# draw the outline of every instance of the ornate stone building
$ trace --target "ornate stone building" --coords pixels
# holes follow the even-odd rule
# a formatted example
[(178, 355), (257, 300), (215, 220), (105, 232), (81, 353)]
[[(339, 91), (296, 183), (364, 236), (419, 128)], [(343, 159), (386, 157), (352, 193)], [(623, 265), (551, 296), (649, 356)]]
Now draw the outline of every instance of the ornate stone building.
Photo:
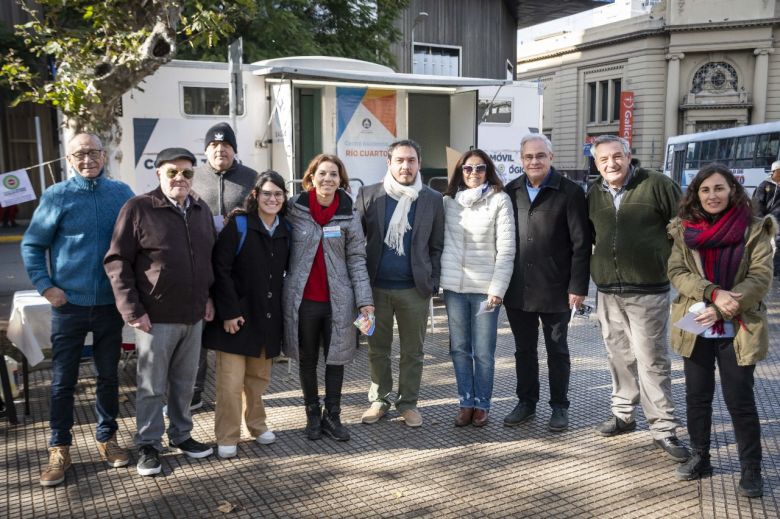
[(633, 148), (635, 156), (646, 166), (661, 168), (666, 138), (674, 135), (763, 122), (780, 119), (780, 52), (775, 53), (774, 34), (780, 27), (780, 0), (666, 0), (658, 3), (647, 14), (581, 31), (568, 31), (542, 38), (520, 50), (518, 57), (518, 79), (540, 81), (544, 89), (543, 130), (554, 141), (557, 167), (573, 172), (583, 172), (593, 167), (586, 146), (593, 137), (607, 133), (617, 133), (621, 115), (620, 92), (633, 92)]

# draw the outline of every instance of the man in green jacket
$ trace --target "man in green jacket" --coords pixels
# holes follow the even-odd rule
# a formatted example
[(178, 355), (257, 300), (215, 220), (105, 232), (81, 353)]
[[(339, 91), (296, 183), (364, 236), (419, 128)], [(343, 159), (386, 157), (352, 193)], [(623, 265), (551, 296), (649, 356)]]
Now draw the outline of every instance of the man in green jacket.
[(606, 437), (636, 430), (635, 415), (637, 404), (641, 403), (653, 437), (654, 443), (676, 461), (683, 462), (689, 457), (689, 451), (676, 437), (677, 426), (671, 392), (670, 367), (667, 345), (670, 285), (667, 275), (667, 263), (672, 247), (665, 228), (675, 213), (681, 192), (674, 182), (660, 173), (631, 165), (630, 145), (625, 139), (611, 135), (603, 135), (594, 140), (591, 151), (602, 179), (591, 186), (588, 192), (588, 209), (594, 237), (594, 250), (591, 262), (591, 275), (598, 289), (598, 315), (607, 352), (613, 384), (611, 417), (597, 427), (597, 432)]

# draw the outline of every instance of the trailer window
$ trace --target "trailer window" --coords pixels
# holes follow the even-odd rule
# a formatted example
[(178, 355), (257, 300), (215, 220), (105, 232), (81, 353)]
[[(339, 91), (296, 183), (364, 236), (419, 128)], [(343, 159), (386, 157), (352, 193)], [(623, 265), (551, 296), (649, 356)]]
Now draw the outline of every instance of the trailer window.
[[(182, 85), (182, 107), (185, 115), (198, 116), (229, 116), (229, 91), (227, 87), (219, 87)], [(243, 115), (244, 111), (243, 103), (237, 107), (237, 115)]]
[(486, 123), (503, 124), (511, 124), (512, 120), (512, 99), (498, 99), (492, 100), (491, 99), (478, 99), (478, 120), (480, 124)]

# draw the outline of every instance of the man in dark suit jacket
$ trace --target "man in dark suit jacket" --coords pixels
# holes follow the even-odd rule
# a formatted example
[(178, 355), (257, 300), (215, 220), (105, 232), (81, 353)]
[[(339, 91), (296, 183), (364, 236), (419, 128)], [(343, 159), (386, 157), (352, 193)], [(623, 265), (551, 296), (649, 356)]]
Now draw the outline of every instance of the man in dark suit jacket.
[(580, 306), (588, 292), (591, 243), (585, 195), (581, 187), (552, 168), (552, 144), (543, 134), (531, 134), (521, 140), (521, 152), (524, 174), (507, 185), (505, 189), (512, 201), (518, 235), (514, 271), (503, 300), (515, 341), (518, 404), (504, 420), (505, 426), (514, 426), (533, 418), (539, 397), (539, 373), (537, 349), (539, 323), (541, 319), (547, 352), (552, 413), (548, 426), (553, 432), (567, 429), (569, 401), (567, 397), (570, 374), (570, 357), (567, 342), (567, 330), (572, 308)]
[(422, 426), (422, 417), (417, 409), (417, 404), (423, 364), (423, 348), (430, 297), (438, 291), (441, 258), (444, 237), (444, 215), (441, 195), (422, 184), (420, 170), (420, 147), (412, 140), (401, 140), (390, 145), (388, 151), (388, 171), (383, 182), (362, 188), (358, 194), (356, 204), (366, 237), (367, 265), (372, 287), (375, 306), (376, 326), (374, 334), (368, 338), (371, 381), (369, 392), (370, 408), (362, 415), (362, 423), (376, 423), (390, 408), (393, 385), (390, 356), (393, 337), (393, 317), (399, 322), (400, 356), (398, 390), (395, 405), (409, 427)]

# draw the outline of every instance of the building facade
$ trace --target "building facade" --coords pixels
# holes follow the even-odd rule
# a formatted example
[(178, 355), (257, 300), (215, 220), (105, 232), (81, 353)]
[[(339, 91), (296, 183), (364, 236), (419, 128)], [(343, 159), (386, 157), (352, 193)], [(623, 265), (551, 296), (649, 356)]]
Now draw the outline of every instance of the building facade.
[(780, 0), (708, 1), (665, 0), (656, 3), (644, 14), (604, 25), (581, 30), (561, 31), (521, 46), (518, 56), (518, 79), (540, 81), (544, 90), (543, 130), (554, 142), (557, 166), (574, 174), (595, 173), (589, 153), (589, 142), (599, 134), (617, 134), (626, 111), (621, 105), (621, 93), (631, 101), (630, 135), (634, 154), (645, 166), (660, 169), (663, 163), (666, 139), (674, 135), (763, 122), (780, 119), (780, 52), (775, 52), (774, 34), (780, 27)]

